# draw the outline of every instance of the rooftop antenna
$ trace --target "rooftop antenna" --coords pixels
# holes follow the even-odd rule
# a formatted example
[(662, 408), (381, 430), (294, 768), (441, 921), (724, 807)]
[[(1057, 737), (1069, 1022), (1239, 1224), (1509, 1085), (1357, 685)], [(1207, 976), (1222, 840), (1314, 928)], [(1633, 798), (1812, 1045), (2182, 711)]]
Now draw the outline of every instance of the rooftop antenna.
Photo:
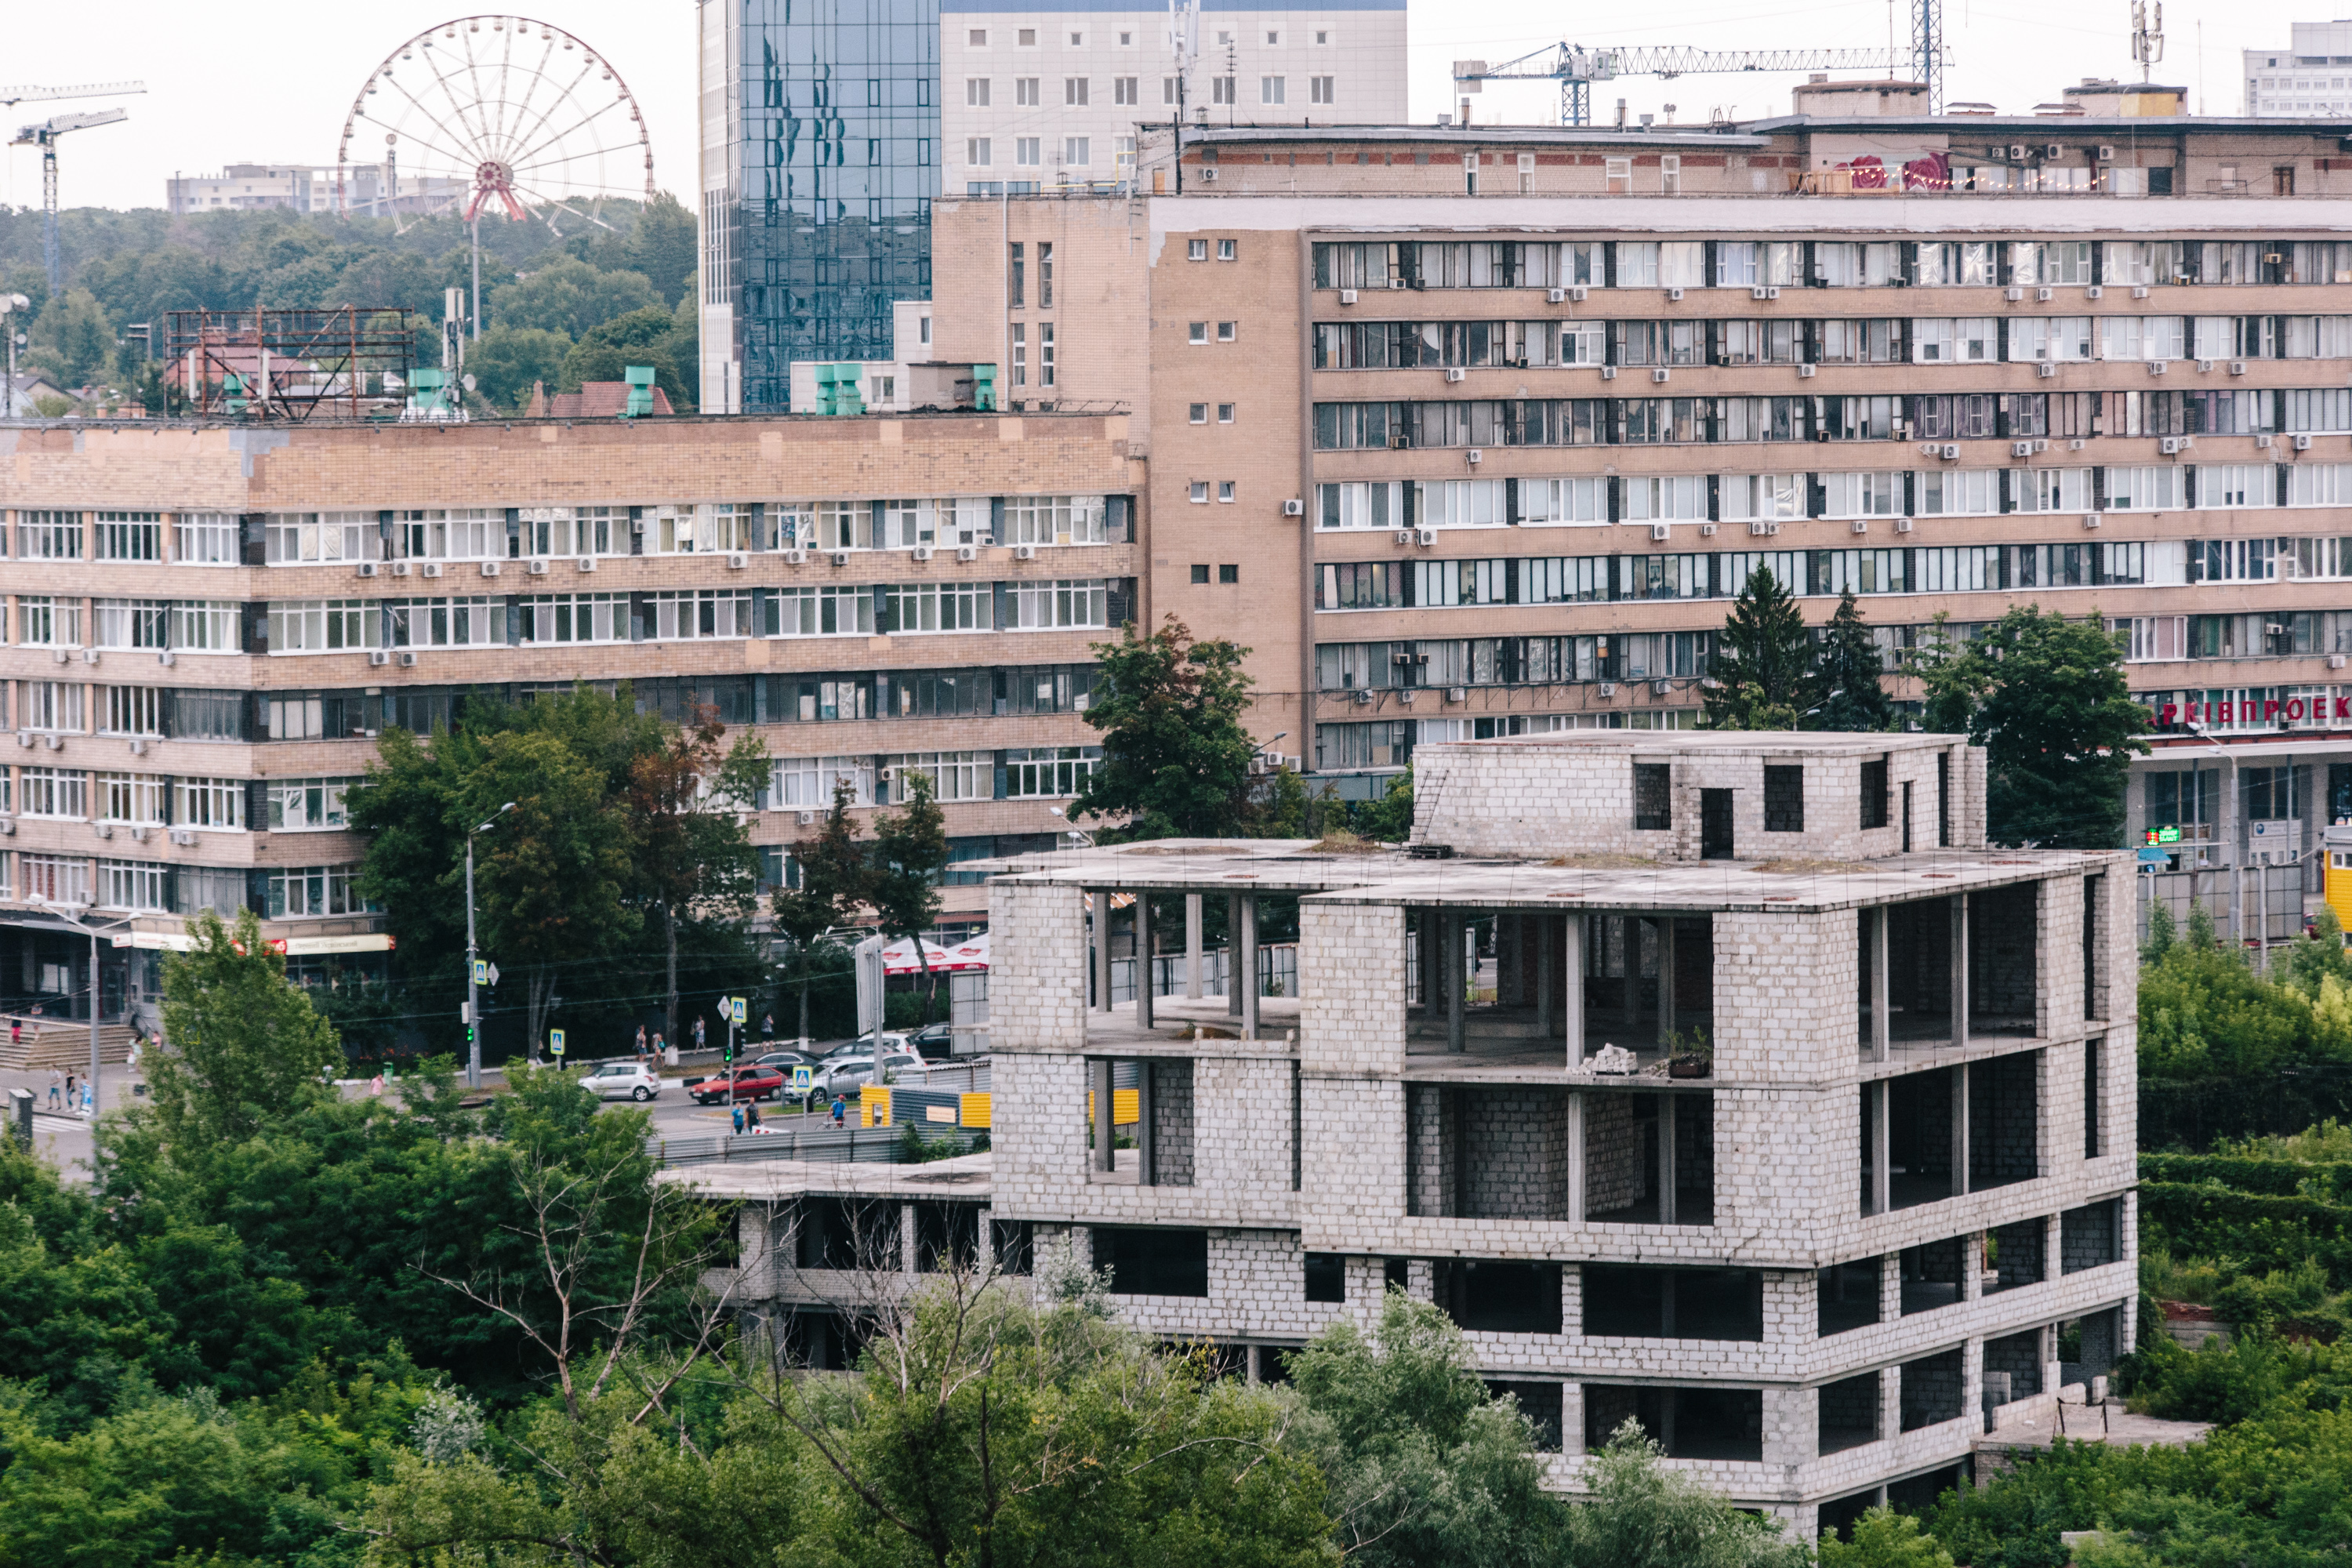
[(2133, 0), (2132, 12), (2134, 28), (2132, 41), (2133, 58), (2141, 66), (2143, 84), (2150, 80), (2152, 66), (2163, 58), (2164, 46), (2161, 0)]

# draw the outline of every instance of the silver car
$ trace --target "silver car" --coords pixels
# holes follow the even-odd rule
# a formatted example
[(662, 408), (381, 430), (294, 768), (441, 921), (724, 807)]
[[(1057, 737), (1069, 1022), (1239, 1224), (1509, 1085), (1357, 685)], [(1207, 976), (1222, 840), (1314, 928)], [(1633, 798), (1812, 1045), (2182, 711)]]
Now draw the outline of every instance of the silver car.
[(641, 1103), (658, 1097), (664, 1082), (650, 1068), (633, 1062), (609, 1062), (601, 1065), (583, 1079), (583, 1085), (603, 1099), (628, 1099)]
[[(875, 1063), (872, 1056), (849, 1057), (831, 1062), (817, 1081), (819, 1092), (828, 1097), (851, 1091), (873, 1078)], [(927, 1065), (919, 1056), (907, 1051), (893, 1051), (883, 1056), (883, 1069), (887, 1078), (898, 1082), (920, 1081)]]

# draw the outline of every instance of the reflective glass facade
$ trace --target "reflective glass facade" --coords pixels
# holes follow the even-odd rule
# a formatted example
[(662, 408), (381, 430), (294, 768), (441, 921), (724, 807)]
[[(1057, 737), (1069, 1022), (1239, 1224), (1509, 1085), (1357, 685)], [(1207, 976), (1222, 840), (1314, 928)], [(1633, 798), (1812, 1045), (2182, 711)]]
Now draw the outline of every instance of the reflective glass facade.
[(740, 197), (727, 215), (744, 412), (782, 410), (787, 405), (790, 361), (883, 359), (891, 353), (891, 301), (930, 295), (930, 206), (940, 189), (939, 0), (739, 0), (740, 30), (728, 51), (740, 76), (731, 97), (740, 122), (729, 128)]

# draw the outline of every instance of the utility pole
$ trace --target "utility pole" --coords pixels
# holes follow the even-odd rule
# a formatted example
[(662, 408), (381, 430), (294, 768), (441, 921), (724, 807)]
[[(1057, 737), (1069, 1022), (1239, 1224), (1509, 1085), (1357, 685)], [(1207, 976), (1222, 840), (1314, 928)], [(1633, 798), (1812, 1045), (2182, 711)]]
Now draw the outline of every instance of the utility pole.
[(467, 966), (467, 998), (465, 1015), (467, 1030), (468, 1058), (467, 1087), (479, 1089), (481, 1079), (480, 1018), (474, 881), (474, 838), (495, 826), (499, 818), (514, 808), (515, 802), (508, 802), (488, 820), (467, 834), (466, 853)]

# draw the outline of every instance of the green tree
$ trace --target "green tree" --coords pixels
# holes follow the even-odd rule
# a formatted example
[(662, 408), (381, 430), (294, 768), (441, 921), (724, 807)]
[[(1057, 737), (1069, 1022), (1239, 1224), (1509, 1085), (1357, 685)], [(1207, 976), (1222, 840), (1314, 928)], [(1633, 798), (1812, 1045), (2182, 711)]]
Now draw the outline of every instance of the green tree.
[(320, 1080), (344, 1060), (337, 1038), (305, 992), (286, 983), (284, 956), (262, 940), (258, 920), (249, 910), (240, 910), (232, 928), (208, 910), (191, 922), (192, 950), (165, 956), (163, 1027), (170, 1049), (156, 1052), (147, 1067), (157, 1115), (173, 1143), (199, 1147), (243, 1139), (320, 1091)]
[(796, 889), (777, 888), (770, 900), (775, 924), (790, 939), (799, 972), (799, 1037), (810, 1038), (810, 994), (819, 948), (827, 933), (847, 923), (866, 900), (872, 870), (866, 845), (858, 842), (856, 826), (848, 814), (855, 791), (847, 778), (836, 778), (832, 805), (817, 837), (793, 846), (801, 885)]
[(478, 393), (501, 412), (519, 411), (528, 404), (535, 385), (553, 386), (560, 379), (562, 364), (572, 345), (570, 338), (559, 331), (502, 324), (488, 329), (479, 339), (466, 345), (466, 372), (475, 377)]
[(1825, 1536), (1819, 1548), (1820, 1568), (1953, 1568), (1954, 1559), (1933, 1537), (1923, 1533), (1918, 1521), (1882, 1506), (1871, 1509), (1852, 1526), (1846, 1542)]
[(1587, 1466), (1588, 1501), (1571, 1511), (1572, 1556), (1579, 1568), (1606, 1564), (1612, 1568), (1804, 1568), (1810, 1556), (1804, 1545), (1780, 1541), (1779, 1524), (1748, 1514), (1690, 1475), (1662, 1467), (1663, 1451), (1630, 1418)]
[(2109, 849), (2121, 845), (2125, 817), (2124, 794), (2132, 757), (2147, 753), (2148, 710), (2128, 694), (2119, 635), (2108, 633), (2095, 611), (2075, 622), (2030, 605), (2014, 607), (1965, 647), (1940, 640), (1929, 652), (1930, 717), (1944, 724), (1964, 720), (1967, 734), (1989, 752), (1988, 830), (1995, 843)]
[(1160, 630), (1144, 637), (1130, 624), (1117, 642), (1091, 645), (1100, 663), (1101, 684), (1086, 721), (1102, 733), (1102, 763), (1082, 783), (1070, 816), (1126, 816), (1125, 836), (1139, 838), (1239, 836), (1247, 809), (1251, 760), (1259, 750), (1242, 722), (1253, 682), (1241, 667), (1249, 650), (1220, 638), (1196, 642), (1189, 629), (1171, 613)]
[(1820, 680), (1824, 690), (1817, 727), (1826, 731), (1878, 731), (1893, 727), (1895, 710), (1881, 681), (1883, 658), (1860, 612), (1853, 590), (1848, 587), (1825, 631), (1821, 647)]
[(1410, 768), (1391, 777), (1381, 797), (1360, 805), (1355, 811), (1355, 828), (1363, 837), (1387, 843), (1402, 843), (1410, 837), (1413, 819), (1413, 775)]
[(115, 364), (117, 333), (99, 300), (85, 289), (72, 289), (49, 299), (34, 317), (27, 331), (28, 345), (20, 358), (20, 365), (47, 372), (61, 387), (72, 392), (111, 376)]
[(634, 847), (635, 888), (646, 909), (660, 918), (666, 954), (665, 1031), (673, 1042), (677, 1037), (679, 929), (681, 921), (700, 917), (734, 919), (748, 914), (755, 903), (758, 853), (751, 844), (745, 818), (768, 778), (767, 753), (758, 738), (746, 731), (729, 747), (715, 710), (704, 707), (688, 725), (667, 735), (662, 744), (639, 752), (631, 762), (625, 805)]
[(1703, 695), (1705, 722), (1709, 728), (1737, 730), (1795, 730), (1821, 690), (1813, 647), (1793, 597), (1769, 570), (1760, 568), (1749, 574), (1718, 637), (1709, 672), (1716, 685)]
[(899, 774), (907, 795), (900, 809), (884, 813), (876, 820), (870, 879), (865, 894), (886, 937), (913, 941), (927, 983), (921, 1023), (929, 1024), (938, 982), (922, 948), (922, 933), (936, 925), (942, 903), (939, 881), (950, 860), (950, 849), (943, 814), (936, 801), (931, 775), (903, 767)]
[(673, 307), (692, 303), (691, 293), (698, 260), (697, 224), (693, 214), (673, 195), (664, 191), (644, 205), (623, 246), (628, 267), (646, 278), (663, 302)]
[(1377, 1568), (1433, 1568), (1447, 1563), (1538, 1564), (1561, 1562), (1568, 1523), (1565, 1504), (1543, 1489), (1534, 1433), (1513, 1400), (1490, 1394), (1460, 1331), (1438, 1308), (1390, 1289), (1370, 1335), (1342, 1318), (1290, 1361), (1291, 1377), (1305, 1407), (1290, 1443), (1325, 1476), (1335, 1537), (1347, 1560)]
[(490, 289), (489, 321), (507, 327), (557, 332), (575, 342), (603, 323), (650, 308), (667, 309), (644, 274), (632, 271), (605, 272), (571, 257), (557, 255), (517, 280)]
[(561, 374), (561, 391), (577, 392), (585, 382), (619, 382), (631, 365), (652, 366), (656, 371), (656, 385), (666, 394), (675, 413), (693, 412), (694, 402), (677, 350), (678, 319), (673, 312), (656, 304), (608, 320), (583, 332), (565, 359)]

